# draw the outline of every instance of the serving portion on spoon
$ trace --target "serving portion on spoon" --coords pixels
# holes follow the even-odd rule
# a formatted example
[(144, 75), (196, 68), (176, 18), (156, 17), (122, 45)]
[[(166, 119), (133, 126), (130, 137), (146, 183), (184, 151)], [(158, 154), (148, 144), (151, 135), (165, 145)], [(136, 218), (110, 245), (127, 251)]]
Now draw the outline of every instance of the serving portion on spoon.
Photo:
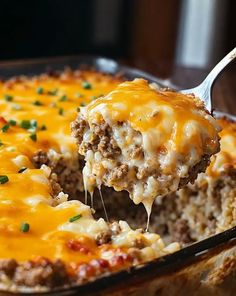
[(219, 151), (220, 147), (218, 134), (220, 129), (211, 113), (211, 87), (215, 79), (225, 66), (235, 58), (235, 49), (226, 56), (212, 71), (200, 86), (193, 89), (183, 90), (179, 92), (160, 89), (154, 84), (149, 84), (145, 79), (138, 79), (120, 84), (117, 88), (104, 97), (100, 98), (81, 108), (77, 118), (72, 125), (72, 131), (77, 141), (79, 154), (83, 155), (85, 159), (85, 165), (83, 170), (84, 186), (92, 195), (96, 186), (100, 189), (102, 185), (112, 187), (117, 191), (127, 190), (135, 204), (143, 203), (149, 216), (153, 201), (160, 196), (164, 196), (179, 189), (189, 182), (194, 182), (199, 172), (204, 172), (209, 164), (211, 156)]
[(92, 193), (95, 187), (100, 188), (102, 184), (118, 191), (127, 190), (135, 204), (142, 202), (150, 213), (151, 206), (155, 198), (175, 191), (189, 182), (194, 181), (198, 173), (204, 171), (208, 165), (211, 155), (219, 152), (219, 128), (211, 114), (206, 110), (201, 100), (191, 95), (186, 95), (170, 91), (163, 91), (158, 89), (153, 85), (149, 85), (147, 81), (142, 79), (135, 79), (134, 81), (122, 83), (113, 91), (105, 97), (100, 98), (81, 108), (77, 119), (72, 126), (73, 134), (77, 140), (79, 154), (84, 155), (86, 163), (83, 172), (85, 189)]

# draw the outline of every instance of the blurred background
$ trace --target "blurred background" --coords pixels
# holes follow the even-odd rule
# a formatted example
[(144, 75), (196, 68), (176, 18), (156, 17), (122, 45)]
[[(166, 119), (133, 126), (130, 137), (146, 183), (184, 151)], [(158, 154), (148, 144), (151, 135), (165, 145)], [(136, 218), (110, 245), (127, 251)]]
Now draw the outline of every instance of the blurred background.
[(106, 56), (117, 59), (122, 62), (145, 70), (161, 77), (171, 77), (173, 82), (182, 86), (191, 86), (201, 80), (209, 68), (236, 45), (236, 0), (112, 0), (42, 0), (38, 1), (20, 0), (1, 0), (0, 17), (0, 60), (8, 60), (68, 55), (89, 54)]

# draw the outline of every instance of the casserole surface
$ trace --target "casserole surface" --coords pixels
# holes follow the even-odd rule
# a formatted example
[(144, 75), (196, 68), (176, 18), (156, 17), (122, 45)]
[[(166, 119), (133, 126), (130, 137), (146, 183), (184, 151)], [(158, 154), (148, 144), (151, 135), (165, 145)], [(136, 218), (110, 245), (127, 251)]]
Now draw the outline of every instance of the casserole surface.
[[(138, 278), (140, 282), (147, 282), (154, 276), (158, 278), (162, 274), (163, 276), (166, 272), (170, 272), (175, 268), (179, 268), (183, 265), (189, 263), (189, 258), (201, 258), (200, 252), (213, 248), (223, 242), (228, 241), (235, 236), (235, 229), (231, 231), (225, 232), (214, 238), (214, 237), (206, 241), (199, 242), (195, 245), (184, 249), (162, 260), (155, 261), (140, 268), (131, 270), (131, 272), (125, 272), (112, 275), (114, 276), (109, 276), (110, 285), (114, 287), (119, 287), (119, 283), (126, 279), (132, 289), (132, 279)], [(62, 69), (64, 65), (70, 65), (76, 67), (81, 63), (85, 64), (98, 66), (98, 70), (104, 71), (115, 72), (122, 70), (125, 75), (129, 78), (139, 77), (137, 76), (145, 77), (151, 81), (155, 81), (155, 78), (138, 71), (121, 67), (113, 61), (102, 59), (97, 59), (79, 58), (78, 60), (66, 59), (64, 61), (60, 60), (55, 62), (51, 61), (31, 63), (27, 64), (27, 63), (23, 66), (19, 64), (6, 64), (0, 68), (0, 72), (7, 77), (17, 74), (37, 74), (45, 71), (45, 68), (50, 64), (53, 69)], [(102, 279), (90, 284), (73, 289), (64, 291), (57, 291), (55, 295), (59, 295), (60, 293), (63, 295), (67, 295), (75, 293), (89, 293), (90, 295), (95, 292), (107, 288), (107, 279)], [(157, 82), (161, 82), (158, 79)]]

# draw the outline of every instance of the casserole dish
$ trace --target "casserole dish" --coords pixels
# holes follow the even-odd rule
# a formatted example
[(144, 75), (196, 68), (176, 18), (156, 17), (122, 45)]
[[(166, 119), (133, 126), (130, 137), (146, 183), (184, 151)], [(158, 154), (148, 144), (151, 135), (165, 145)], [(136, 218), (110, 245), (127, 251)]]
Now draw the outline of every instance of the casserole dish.
[[(224, 293), (228, 295), (235, 290), (234, 282), (229, 280), (233, 277), (235, 265), (234, 260), (236, 229), (233, 228), (207, 239), (206, 239), (184, 248), (177, 252), (141, 266), (129, 270), (116, 273), (87, 284), (65, 290), (59, 290), (38, 294), (47, 295), (109, 295), (112, 293), (115, 295), (142, 295), (145, 293), (149, 295), (178, 295), (193, 291), (197, 293), (208, 294)], [(120, 65), (114, 61), (103, 58), (80, 57), (76, 58), (64, 58), (23, 62), (7, 62), (0, 64), (0, 76), (4, 78), (20, 75), (34, 75), (47, 71), (62, 70), (66, 65), (73, 69), (84, 66), (93, 67), (98, 71), (124, 75), (125, 79), (132, 79), (138, 77), (142, 77), (161, 86), (173, 87), (168, 80), (163, 81), (141, 71)], [(1, 292), (1, 295), (9, 295), (15, 293)], [(216, 113), (218, 117), (226, 114)]]

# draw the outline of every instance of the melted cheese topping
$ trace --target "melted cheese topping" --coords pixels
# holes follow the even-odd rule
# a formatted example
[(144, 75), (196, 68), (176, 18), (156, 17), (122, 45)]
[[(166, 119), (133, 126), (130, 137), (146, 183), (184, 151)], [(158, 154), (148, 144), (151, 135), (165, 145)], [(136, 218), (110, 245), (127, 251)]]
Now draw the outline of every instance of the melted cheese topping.
[[(101, 248), (96, 248), (94, 238), (100, 232), (106, 230), (108, 226), (103, 219), (95, 221), (92, 216), (89, 208), (78, 202), (66, 202), (56, 206), (52, 206), (54, 202), (49, 181), (50, 169), (45, 167), (41, 169), (34, 169), (31, 160), (33, 154), (40, 149), (47, 151), (51, 148), (58, 153), (69, 153), (76, 156), (77, 152), (75, 141), (70, 135), (70, 123), (76, 118), (77, 108), (89, 102), (99, 95), (108, 93), (119, 83), (117, 79), (94, 72), (83, 72), (66, 72), (58, 77), (51, 77), (43, 75), (32, 79), (23, 78), (0, 83), (0, 176), (7, 176), (9, 181), (0, 185), (0, 258), (14, 258), (20, 261), (32, 259), (38, 256), (43, 256), (51, 259), (60, 258), (65, 261), (86, 262), (94, 258), (101, 258)], [(90, 250), (88, 254), (73, 251), (67, 244), (71, 239), (78, 240)], [(28, 232), (20, 232), (21, 223), (27, 223), (31, 226)], [(82, 215), (79, 219), (73, 222), (68, 220), (75, 215)], [(27, 168), (23, 173), (18, 173), (21, 168)], [(61, 199), (65, 200), (66, 196), (62, 194)], [(31, 127), (26, 128), (30, 121)], [(32, 137), (35, 133), (37, 138)]]
[[(102, 183), (118, 191), (127, 190), (135, 204), (142, 202), (150, 215), (152, 204), (155, 198), (168, 194), (177, 190), (184, 179), (191, 179), (191, 173), (195, 176), (205, 168), (204, 160), (219, 151), (219, 138), (218, 133), (220, 129), (215, 120), (205, 109), (203, 104), (199, 99), (192, 96), (169, 91), (161, 91), (141, 78), (133, 81), (123, 83), (105, 97), (100, 98), (81, 109), (78, 120), (84, 120), (87, 124), (79, 150), (81, 154), (85, 155), (86, 164), (83, 171), (84, 179), (88, 190), (92, 191), (95, 186), (100, 187)], [(105, 131), (116, 144), (120, 150), (120, 154), (114, 150), (114, 156), (105, 157), (97, 143), (97, 128), (100, 125), (103, 131), (108, 126), (110, 128)], [(101, 135), (101, 147), (107, 145), (103, 139)], [(195, 169), (196, 165), (200, 167)], [(135, 154), (140, 149), (139, 153)], [(201, 169), (202, 160), (203, 164)]]
[(220, 173), (228, 169), (229, 168), (236, 168), (236, 148), (235, 150), (236, 144), (236, 123), (226, 119), (217, 119), (219, 125), (221, 126), (222, 130), (220, 133), (221, 140), (220, 141), (221, 145), (221, 149), (219, 153), (213, 156), (211, 160), (211, 163), (206, 172), (209, 176), (215, 177), (219, 176)]
[(148, 82), (142, 79), (136, 79), (131, 82), (125, 82), (121, 84), (107, 96), (90, 103), (86, 110), (89, 122), (93, 120), (94, 114), (101, 113), (104, 118), (112, 123), (117, 122), (129, 122), (132, 128), (141, 132), (144, 136), (148, 138), (148, 144), (153, 151), (164, 147), (168, 149), (168, 144), (175, 150), (187, 155), (194, 145), (199, 155), (202, 155), (205, 149), (208, 151), (215, 151), (218, 146), (218, 134), (219, 129), (214, 120), (205, 110), (202, 102), (198, 99), (190, 95), (189, 96), (174, 92), (157, 90), (149, 86)]
[[(1, 142), (18, 149), (21, 153), (30, 157), (37, 150), (42, 149), (46, 151), (50, 148), (53, 149), (59, 153), (63, 153), (67, 151), (76, 152), (76, 147), (74, 139), (70, 135), (70, 124), (75, 118), (77, 113), (77, 109), (93, 100), (99, 95), (106, 94), (110, 91), (117, 85), (119, 81), (103, 75), (89, 72), (84, 72), (77, 77), (69, 73), (62, 75), (58, 78), (43, 76), (32, 79), (27, 79), (22, 82), (15, 81), (6, 83), (0, 81), (0, 116), (7, 120), (15, 120), (18, 124), (9, 128), (6, 133), (1, 133), (0, 138)], [(23, 120), (37, 120), (37, 140), (35, 143), (30, 137), (30, 132), (24, 129), (19, 126)], [(5, 124), (0, 120), (0, 128)]]

